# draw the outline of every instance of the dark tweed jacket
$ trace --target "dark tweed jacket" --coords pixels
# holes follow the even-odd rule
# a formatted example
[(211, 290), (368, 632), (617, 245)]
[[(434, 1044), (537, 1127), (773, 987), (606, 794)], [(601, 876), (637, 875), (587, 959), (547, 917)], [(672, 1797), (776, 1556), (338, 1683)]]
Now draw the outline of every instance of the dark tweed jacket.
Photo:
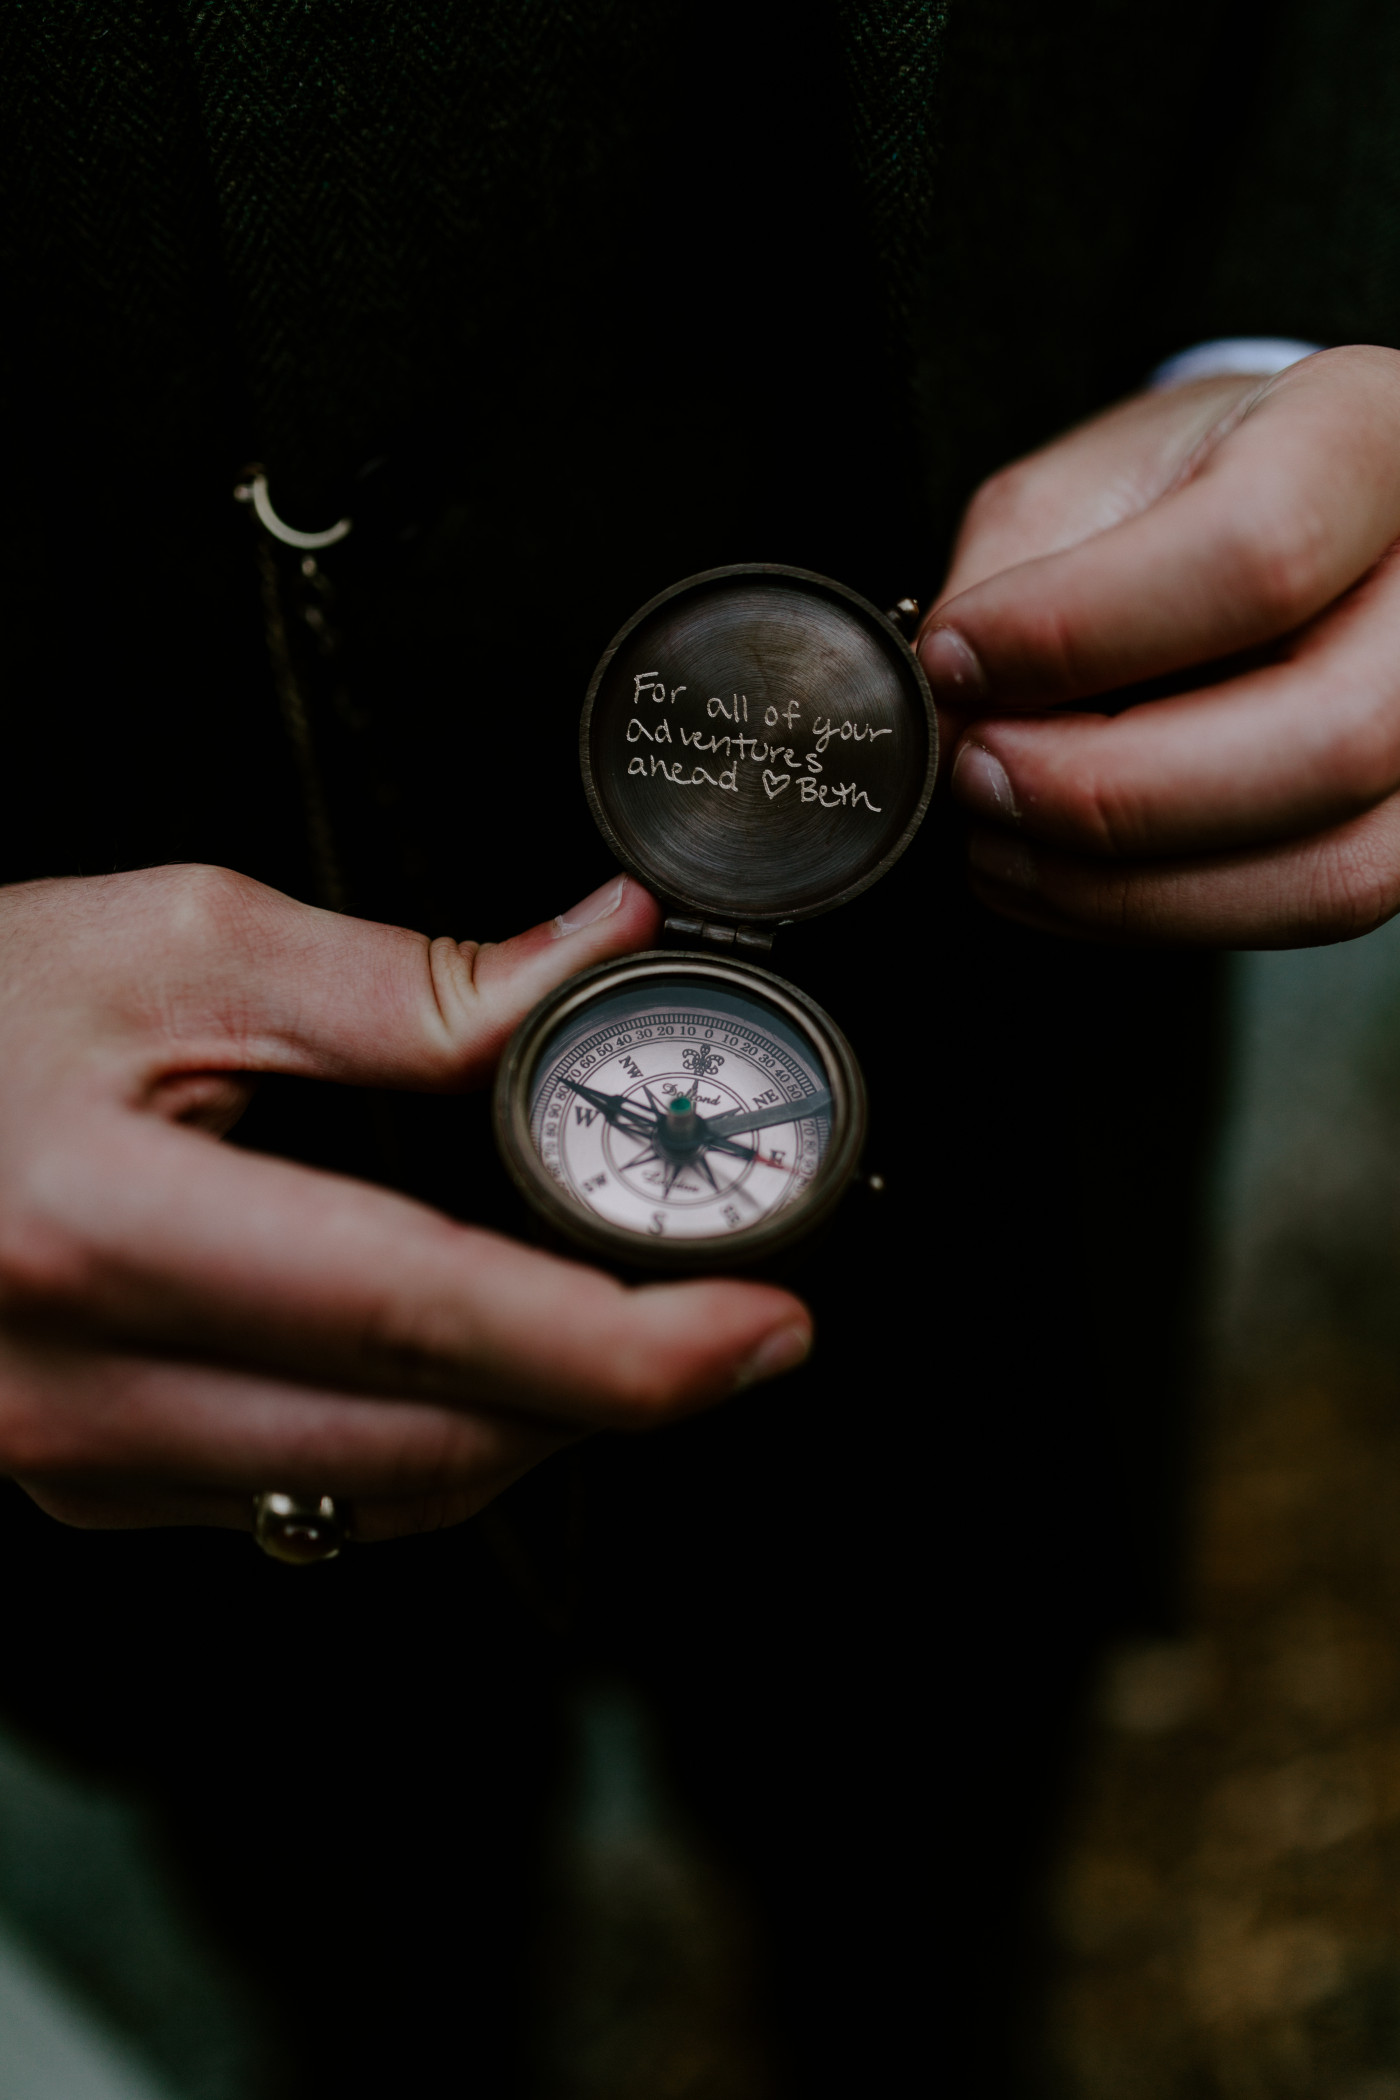
[[(183, 856), (224, 861), (313, 896), (302, 788), (270, 683), (248, 521), (229, 493), (246, 460), (265, 462), (282, 515), (314, 527), (350, 508), (357, 528), (335, 555), (348, 681), (315, 724), (350, 907), (440, 931), (492, 936), (561, 909), (607, 871), (576, 780), (574, 719), (591, 664), (620, 621), (655, 588), (716, 562), (775, 558), (829, 571), (882, 601), (934, 583), (961, 503), (983, 473), (1132, 386), (1157, 358), (1215, 333), (1400, 341), (1400, 12), (1378, 0), (888, 0), (554, 0), (8, 0), (0, 33), (7, 291), (0, 874), (91, 872)], [(938, 811), (894, 875), (835, 919), (796, 930), (777, 962), (835, 1011), (867, 1064), (890, 1195), (818, 1283), (824, 1342), (811, 1370), (755, 1403), (654, 1442), (596, 1452), (575, 1648), (642, 1676), (675, 1722), (696, 1798), (766, 1889), (808, 2059), (795, 2091), (894, 2090), (922, 1993), (920, 1940), (879, 1875), (909, 1852), (930, 1752), (931, 1638), (969, 1852), (943, 1827), (939, 1865), (965, 1950), (945, 1967), (956, 2000), (1008, 1918), (1054, 1729), (1085, 1653), (1105, 1630), (1168, 1619), (1198, 1164), (1209, 1125), (1215, 1028), (1210, 964), (1067, 948), (988, 921), (963, 900), (952, 822)], [(126, 1759), (187, 1805), (201, 1787), (223, 1817), (208, 1846), (317, 1860), (325, 1950), (318, 2074), (358, 2092), (333, 2042), (378, 1903), (402, 1921), (437, 1910), (340, 1842), (411, 1794), (431, 1831), (423, 1871), (510, 1888), (514, 1838), (484, 1867), (478, 1829), (437, 1813), (470, 1751), (505, 1801), (538, 1767), (519, 1747), (558, 1654), (502, 1578), (478, 1531), (344, 1560), (297, 1591), (238, 1539), (75, 1538), (13, 1498), (0, 1531), (4, 1594), (44, 1600), (6, 1619), (6, 1695), (35, 1722)], [(512, 1221), (471, 1104), (365, 1105), (272, 1088), (248, 1138), (399, 1181), (466, 1215)], [(302, 1681), (309, 1654), (354, 1719), (331, 1776), (309, 1742), (267, 1741), (256, 1687)], [(946, 1114), (907, 1128), (909, 1077), (934, 1074)], [(416, 1925), (386, 1961), (444, 1960)]]

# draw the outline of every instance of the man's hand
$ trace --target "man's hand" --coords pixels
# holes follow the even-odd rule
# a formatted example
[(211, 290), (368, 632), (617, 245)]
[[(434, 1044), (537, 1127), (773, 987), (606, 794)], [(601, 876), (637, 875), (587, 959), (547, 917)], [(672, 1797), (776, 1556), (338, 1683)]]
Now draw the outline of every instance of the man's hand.
[[(970, 506), (944, 596), (925, 625), (920, 651), (955, 740), (952, 791), (975, 818), (969, 850), (975, 888), (989, 905), (1053, 931), (1119, 940), (1252, 947), (1316, 944), (1361, 935), (1400, 910), (1400, 353), (1356, 346), (1320, 353), (1271, 380), (1212, 379), (1128, 401), (993, 478)], [(1164, 681), (1169, 693), (1106, 715), (1094, 703), (1121, 707), (1145, 681)]]
[(312, 909), (226, 870), (179, 866), (117, 877), (36, 883), (0, 892), (0, 1466), (55, 1515), (81, 1524), (250, 1523), (252, 1492), (267, 1487), (351, 1497), (360, 1537), (379, 1538), (465, 1518), (540, 1459), (593, 1427), (655, 1425), (794, 1365), (808, 1350), (811, 1324), (801, 1303), (773, 1287), (733, 1282), (671, 1283), (629, 1290), (596, 1272), (464, 1226), (392, 1193), (220, 1145), (259, 1071), (378, 1086), (457, 1091), (485, 1080), (510, 1030), (538, 998), (581, 968), (645, 945), (657, 929), (654, 903), (622, 877), (569, 914), (497, 947), (437, 940)]

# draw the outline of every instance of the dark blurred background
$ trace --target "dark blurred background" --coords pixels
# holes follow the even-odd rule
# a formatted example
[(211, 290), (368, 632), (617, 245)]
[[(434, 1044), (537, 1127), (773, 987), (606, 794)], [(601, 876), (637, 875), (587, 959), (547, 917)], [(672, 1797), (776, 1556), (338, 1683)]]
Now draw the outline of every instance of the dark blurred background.
[[(1077, 2100), (1400, 2100), (1400, 1020), (1400, 926), (1339, 949), (1235, 958), (1227, 982), (1227, 1090), (1212, 1183), (1207, 1333), (1188, 1438), (1184, 1579), (1161, 1636), (1113, 1645), (1079, 1698), (1076, 1750), (1059, 1784), (1053, 1851), (1040, 1878), (1024, 2089)], [(538, 2100), (764, 2100), (780, 2083), (755, 1918), (740, 1876), (695, 1818), (664, 1719), (637, 1681), (581, 1663), (558, 1756), (555, 1809), (536, 1879), (541, 1915), (530, 1963), (532, 2077)], [(254, 2100), (279, 2088), (279, 2038), (249, 1978), (198, 1922), (167, 1833), (133, 1792), (77, 1774), (11, 1733), (0, 1741), (0, 2093), (12, 2100)], [(952, 1671), (936, 1629), (919, 1661), (931, 1717), (926, 1766), (932, 1845), (911, 1831), (904, 1891), (910, 1939), (935, 1965), (974, 1918), (947, 1914), (969, 1885), (939, 1859), (984, 1844), (994, 1887), (998, 1852), (1028, 1822), (1008, 1760), (1003, 1828), (966, 1829), (968, 1802), (938, 1741), (978, 1686)], [(253, 1844), (240, 1862), (248, 1887), (316, 1931), (317, 1862), (262, 1859)], [(975, 2078), (975, 2037), (930, 2023), (921, 2088)], [(1011, 1677), (998, 1712), (1041, 1695), (1014, 1642), (984, 1665)], [(1122, 1350), (1149, 1352), (1151, 1335), (1118, 1332)], [(1131, 1406), (1132, 1360), (1118, 1388)]]

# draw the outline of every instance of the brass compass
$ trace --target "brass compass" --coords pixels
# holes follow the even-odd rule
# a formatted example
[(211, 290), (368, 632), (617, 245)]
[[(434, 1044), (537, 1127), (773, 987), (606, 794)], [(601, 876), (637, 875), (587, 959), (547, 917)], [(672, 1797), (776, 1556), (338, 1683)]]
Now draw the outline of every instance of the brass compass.
[(592, 813), (620, 863), (664, 903), (670, 947), (586, 971), (543, 1000), (517, 1030), (500, 1067), (494, 1104), (499, 1144), (517, 1186), (556, 1231), (598, 1258), (679, 1272), (756, 1263), (780, 1255), (830, 1215), (858, 1167), (866, 1123), (865, 1089), (857, 1061), (835, 1023), (800, 990), (762, 966), (778, 928), (838, 906), (877, 881), (907, 847), (929, 804), (937, 763), (937, 721), (920, 667), (893, 621), (840, 583), (780, 565), (740, 565), (688, 578), (641, 608), (615, 639), (596, 669), (583, 710), (580, 765)]

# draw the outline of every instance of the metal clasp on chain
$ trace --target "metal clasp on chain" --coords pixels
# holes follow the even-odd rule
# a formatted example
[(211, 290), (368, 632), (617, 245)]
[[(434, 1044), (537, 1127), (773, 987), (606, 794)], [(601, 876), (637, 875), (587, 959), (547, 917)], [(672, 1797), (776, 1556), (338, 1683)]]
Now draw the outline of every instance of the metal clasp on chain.
[(241, 503), (251, 503), (259, 521), (270, 535), (286, 545), (303, 550), (316, 550), (331, 546), (344, 539), (352, 531), (352, 519), (344, 517), (325, 530), (318, 532), (303, 532), (288, 525), (278, 516), (270, 501), (268, 479), (259, 467), (249, 470), (248, 478), (235, 486), (234, 497)]

